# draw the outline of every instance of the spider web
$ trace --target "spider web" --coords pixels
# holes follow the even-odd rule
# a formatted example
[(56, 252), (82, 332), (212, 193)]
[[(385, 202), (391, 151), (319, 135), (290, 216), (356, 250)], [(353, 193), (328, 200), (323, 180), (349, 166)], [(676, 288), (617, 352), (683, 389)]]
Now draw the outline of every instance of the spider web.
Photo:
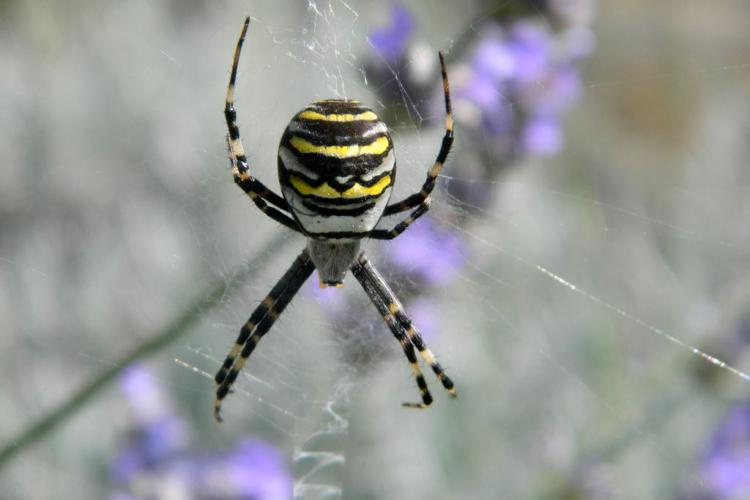
[[(325, 315), (331, 299), (313, 300), (309, 288), (274, 329), (275, 340), (265, 341), (241, 385), (245, 390), (227, 403), (264, 414), (264, 405), (293, 443), (298, 497), (340, 497), (345, 476), (355, 490), (388, 498), (410, 489), (414, 477), (423, 478), (420, 497), (453, 498), (484, 477), (451, 459), (431, 456), (438, 448), (457, 444), (447, 428), (460, 433), (479, 425), (462, 451), (503, 466), (503, 496), (519, 497), (534, 480), (527, 464), (538, 459), (555, 469), (574, 451), (562, 435), (587, 423), (586, 413), (599, 422), (588, 444), (592, 458), (610, 448), (612, 436), (634, 435), (625, 453), (648, 463), (673, 463), (672, 475), (690, 466), (671, 457), (672, 440), (655, 438), (654, 430), (663, 426), (673, 433), (687, 433), (693, 444), (701, 437), (688, 422), (681, 421), (675, 413), (701, 393), (699, 381), (688, 391), (675, 382), (689, 376), (693, 364), (712, 364), (727, 371), (726, 384), (739, 387), (750, 378), (744, 371), (709, 354), (713, 345), (704, 346), (709, 332), (718, 327), (721, 306), (698, 283), (696, 296), (681, 290), (679, 276), (690, 271), (666, 265), (660, 252), (673, 251), (687, 259), (719, 250), (738, 260), (748, 256), (743, 239), (715, 233), (689, 221), (700, 205), (694, 198), (715, 199), (693, 178), (676, 187), (663, 178), (655, 200), (640, 195), (633, 184), (630, 192), (616, 193), (608, 185), (633, 166), (633, 157), (614, 158), (618, 174), (607, 176), (606, 163), (592, 148), (571, 143), (569, 157), (596, 164), (585, 173), (593, 178), (578, 187), (565, 181), (566, 173), (554, 162), (529, 161), (506, 179), (482, 182), (498, 192), (499, 201), (488, 208), (469, 205), (443, 191), (437, 195), (432, 216), (454, 230), (469, 244), (464, 268), (450, 285), (432, 292), (432, 300), (440, 304), (440, 337), (434, 347), (454, 375), (461, 376), (462, 404), (477, 405), (478, 416), (468, 409), (456, 411), (432, 383), (439, 402), (429, 416), (402, 413), (397, 403), (410, 399), (408, 371), (395, 345), (354, 282), (345, 291), (348, 309), (343, 322)], [(268, 37), (313, 87), (299, 104), (324, 96), (364, 99), (377, 90), (363, 69), (372, 27), (387, 22), (378, 4), (310, 0), (298, 29), (281, 29), (262, 19), (256, 20), (256, 37)], [(418, 190), (443, 132), (437, 127), (424, 127), (440, 116), (425, 116), (395, 69), (388, 67), (402, 103), (395, 131), (400, 168), (397, 197)], [(433, 46), (447, 51), (483, 21), (473, 13), (454, 23), (426, 13), (421, 22), (432, 30), (422, 34)], [(595, 464), (572, 479), (592, 491), (608, 491), (615, 483), (607, 466)], [(511, 452), (490, 453), (482, 443), (495, 426), (509, 430), (536, 412), (535, 426), (514, 436), (500, 430), (493, 436)], [(712, 154), (700, 160), (692, 151), (682, 162), (705, 165), (742, 145), (739, 141), (718, 151), (707, 142), (696, 142), (699, 152)], [(587, 95), (640, 85), (637, 78), (585, 82)], [(371, 427), (349, 437), (352, 397), (361, 415), (379, 415), (364, 421)], [(685, 69), (690, 76), (706, 75), (711, 82), (747, 67)], [(461, 176), (461, 165), (452, 162), (441, 175), (442, 185), (478, 182)], [(557, 436), (561, 443), (543, 443), (541, 453), (519, 453), (519, 448), (538, 439), (536, 432)], [(439, 479), (441, 468), (457, 468), (469, 477), (452, 486)], [(681, 74), (645, 74), (646, 83), (677, 85)], [(655, 386), (637, 395), (632, 386), (611, 392), (627, 377)], [(319, 335), (313, 340), (299, 340), (300, 330), (293, 326), (301, 317)], [(455, 214), (463, 211), (482, 214), (471, 226), (456, 222)], [(366, 453), (352, 453), (351, 443), (368, 442), (368, 438), (379, 442)], [(387, 468), (388, 481), (372, 471), (396, 456), (399, 466)], [(681, 194), (688, 199), (677, 204), (684, 214), (658, 206)], [(621, 460), (622, 474), (646, 474), (646, 469)], [(408, 285), (404, 276), (390, 274), (389, 280), (397, 292)], [(522, 401), (523, 409), (510, 413), (498, 410), (508, 401)], [(604, 384), (596, 371), (613, 362), (622, 371), (607, 371)], [(478, 497), (494, 497), (499, 485), (475, 490)], [(672, 276), (668, 286), (648, 273), (658, 271)], [(687, 490), (701, 487), (700, 480), (683, 477)], [(528, 399), (538, 391), (550, 399), (546, 405)], [(485, 341), (503, 346), (487, 357)], [(247, 311), (244, 304), (234, 312), (239, 325)], [(581, 210), (592, 212), (594, 220), (576, 220)], [(387, 243), (380, 249), (365, 246), (377, 255), (389, 254)], [(667, 474), (650, 480), (652, 485), (671, 481)], [(264, 385), (271, 391), (272, 402), (260, 394)], [(209, 358), (215, 370), (222, 354)], [(557, 408), (570, 412), (566, 419), (559, 416)], [(726, 119), (726, 108), (713, 111)], [(249, 149), (259, 152), (267, 141)], [(635, 259), (625, 255), (635, 246)], [(459, 142), (454, 158), (462, 158)], [(646, 407), (643, 416), (632, 407)], [(650, 496), (646, 487), (637, 494)]]
[[(467, 145), (459, 138), (437, 188), (429, 217), (461, 237), (463, 262), (451, 280), (425, 294), (434, 333), (427, 341), (458, 385), (459, 399), (450, 401), (426, 372), (436, 403), (428, 412), (409, 412), (398, 405), (416, 398), (416, 388), (399, 347), (352, 277), (332, 296), (317, 294), (313, 277), (259, 345), (224, 404), (224, 425), (211, 424), (212, 378), (241, 325), (303, 247), (303, 239), (290, 234), (280, 255), (265, 255), (259, 275), (204, 318), (186, 340), (158, 357), (158, 378), (195, 423), (198, 444), (216, 450), (244, 435), (263, 437), (290, 456), (296, 496), (302, 498), (511, 498), (560, 498), (563, 492), (584, 492), (591, 498), (663, 498), (703, 488), (706, 482), (692, 471), (715, 420), (735, 401), (747, 398), (750, 352), (739, 328), (748, 314), (748, 160), (745, 37), (732, 37), (731, 5), (701, 24), (700, 2), (691, 2), (678, 24), (667, 5), (654, 14), (635, 7), (628, 13), (649, 20), (641, 38), (616, 21), (626, 6), (602, 6), (597, 25), (599, 45), (583, 79), (583, 95), (565, 123), (566, 149), (552, 159), (526, 159), (491, 181), (467, 175), (460, 160), (491, 153), (490, 137)], [(262, 217), (232, 185), (223, 148), (221, 107), (230, 54), (244, 14), (254, 18), (240, 66), (236, 100), (243, 140), (257, 176), (275, 189), (276, 144), (290, 116), (310, 101), (330, 97), (358, 98), (383, 113), (380, 89), (364, 69), (373, 52), (368, 33), (388, 22), (388, 9), (376, 1), (311, 0), (297, 3), (227, 2), (192, 8), (205, 13), (205, 21), (185, 20), (190, 37), (169, 26), (171, 11), (141, 1), (104, 11), (110, 50), (127, 47), (122, 60), (140, 61), (129, 95), (136, 104), (164, 98), (173, 115), (156, 118), (148, 134), (133, 126), (138, 113), (118, 125), (129, 141), (149, 145), (142, 154), (118, 148), (117, 140), (100, 138), (108, 153), (92, 163), (110, 164), (110, 158), (128, 158), (138, 203), (122, 199), (124, 243), (131, 257), (123, 271), (107, 268), (113, 279), (69, 284), (91, 310), (106, 309), (90, 322), (93, 330), (129, 320), (127, 332), (150, 331), (184, 300), (175, 290), (199, 290), (201, 281), (230, 276), (239, 263), (257, 258), (266, 242), (285, 230)], [(406, 74), (390, 66), (388, 84), (396, 87), (400, 104), (391, 118), (400, 168), (394, 200), (418, 190), (439, 146), (441, 109), (426, 108), (408, 86)], [(439, 49), (458, 59), (466, 39), (478, 36), (493, 7), (478, 1), (460, 6), (409, 4), (417, 19), (416, 35), (433, 53)], [(71, 347), (62, 342), (42, 367), (63, 360), (83, 366), (77, 376), (113, 362), (112, 352), (126, 341), (92, 334)], [(14, 486), (27, 497), (45, 497), (43, 485), (23, 486), (42, 472), (81, 498), (95, 496), (80, 483), (86, 461), (59, 472), (44, 458), (21, 470)], [(0, 255), (0, 267), (60, 289), (69, 282), (52, 274), (41, 257), (24, 261), (22, 249)], [(63, 450), (75, 448), (92, 424), (122, 403), (110, 401), (63, 438)], [(447, 188), (477, 186), (494, 194), (490, 205), (468, 204)], [(130, 283), (111, 299), (122, 308), (110, 313), (95, 297), (113, 282)], [(413, 293), (412, 277), (391, 270), (386, 277), (398, 295)], [(52, 326), (39, 319), (38, 331), (30, 327), (28, 352), (38, 352)], [(363, 245), (378, 266), (394, 255), (388, 242)], [(709, 48), (688, 44), (692, 27), (717, 35)], [(111, 175), (92, 168), (72, 174), (86, 182)], [(79, 46), (71, 58), (78, 68), (92, 63)], [(49, 368), (28, 383), (39, 389), (51, 377)], [(69, 117), (60, 81), (58, 116)], [(143, 40), (133, 40), (134, 20), (142, 20)], [(105, 81), (123, 79), (122, 70), (109, 69)], [(117, 91), (99, 96), (122, 104)], [(630, 65), (621, 69), (603, 62), (608, 58)], [(8, 84), (23, 101), (23, 86)], [(117, 190), (94, 183), (98, 194)], [(102, 197), (87, 204), (108, 207)], [(625, 50), (624, 38), (639, 48)], [(729, 27), (721, 38), (715, 26)], [(438, 260), (440, 247), (428, 252)]]

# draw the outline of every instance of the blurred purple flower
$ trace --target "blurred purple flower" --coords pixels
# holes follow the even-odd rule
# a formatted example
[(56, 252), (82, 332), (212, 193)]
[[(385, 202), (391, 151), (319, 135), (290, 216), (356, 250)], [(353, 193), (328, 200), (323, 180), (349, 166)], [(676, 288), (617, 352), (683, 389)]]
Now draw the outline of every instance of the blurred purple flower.
[(233, 451), (209, 453), (190, 449), (190, 434), (186, 422), (179, 416), (154, 379), (142, 366), (134, 365), (125, 370), (121, 378), (121, 386), (131, 413), (131, 427), (121, 449), (111, 464), (112, 478), (118, 489), (109, 498), (120, 500), (135, 498), (164, 498), (248, 500), (269, 500), (292, 498), (292, 479), (286, 467), (281, 452), (270, 445), (256, 440), (242, 440)]
[(514, 56), (508, 46), (505, 42), (502, 34), (502, 30), (498, 27), (494, 32), (488, 32), (479, 42), (474, 51), (471, 61), (471, 66), (477, 73), (486, 77), (489, 81), (496, 82), (504, 80), (511, 77), (515, 71), (516, 62)]
[[(379, 100), (387, 105), (406, 106), (410, 112), (401, 114), (404, 120), (410, 120), (413, 112), (420, 116), (431, 103), (434, 76), (437, 59), (430, 49), (425, 50), (424, 44), (412, 43), (411, 39), (415, 29), (415, 18), (408, 9), (397, 3), (392, 3), (390, 10), (390, 17), (387, 25), (381, 28), (371, 29), (367, 37), (370, 44), (373, 56), (364, 60), (364, 68), (367, 79), (372, 88), (377, 89)], [(395, 113), (388, 121), (398, 120)]]
[(195, 490), (200, 492), (200, 498), (217, 498), (217, 491), (224, 494), (219, 498), (257, 500), (286, 500), (292, 498), (293, 482), (280, 451), (268, 444), (261, 441), (248, 439), (242, 441), (230, 452), (209, 457), (196, 462), (201, 465)]
[[(449, 193), (464, 204), (462, 216), (478, 213), (491, 202), (496, 177), (504, 168), (525, 155), (550, 156), (560, 151), (564, 141), (562, 119), (569, 106), (580, 97), (582, 88), (578, 63), (593, 50), (594, 39), (590, 26), (593, 16), (593, 0), (526, 0), (492, 5), (496, 12), (495, 18), (475, 26), (473, 43), (467, 46), (458, 42), (449, 67), (457, 135), (464, 144), (459, 153), (463, 157), (451, 163), (455, 177), (445, 185)], [(399, 108), (414, 106), (418, 116), (439, 117), (434, 123), (441, 127), (444, 110), (438, 67), (423, 63), (436, 51), (423, 42), (410, 40), (415, 25), (412, 15), (403, 7), (393, 6), (389, 27), (370, 32), (369, 40), (376, 55), (364, 65), (368, 78), (380, 101), (393, 110), (393, 115), (411, 117), (412, 113), (399, 113)], [(408, 308), (414, 316), (420, 314), (419, 308), (430, 309), (417, 296), (430, 286), (448, 284), (464, 263), (465, 245), (459, 233), (438, 227), (431, 218), (423, 218), (384, 249), (391, 276), (400, 273), (417, 286), (409, 287), (411, 303)], [(427, 324), (434, 315), (428, 312), (417, 323)], [(408, 71), (413, 67), (428, 68), (428, 71)]]
[[(512, 116), (511, 104), (498, 86), (497, 82), (486, 76), (478, 73), (452, 93), (459, 116), (464, 111), (480, 119), (477, 125), (492, 137), (497, 137), (506, 134), (511, 130)], [(464, 121), (471, 121), (466, 119), (469, 115), (463, 115)]]
[[(564, 111), (582, 94), (577, 63), (593, 49), (593, 36), (589, 25), (594, 14), (591, 0), (546, 0), (526, 3), (507, 9), (512, 14), (502, 22), (488, 21), (478, 28), (475, 45), (464, 58), (465, 62), (457, 61), (451, 70), (456, 118), (468, 140), (475, 139), (487, 149), (487, 158), (493, 159), (487, 168), (489, 178), (507, 163), (527, 154), (549, 156), (558, 152), (564, 143), (561, 122)], [(404, 7), (395, 3), (391, 10), (391, 23), (386, 27), (371, 31), (369, 39), (375, 52), (388, 62), (391, 68), (384, 68), (375, 61), (367, 65), (368, 74), (376, 85), (381, 101), (398, 106), (403, 105), (403, 92), (410, 94), (409, 102), (430, 116), (441, 116), (442, 96), (427, 90), (437, 87), (439, 75), (422, 77), (417, 81), (411, 81), (410, 73), (401, 71), (417, 43), (410, 41), (414, 28), (414, 16)]]
[(533, 83), (544, 77), (548, 70), (552, 59), (552, 44), (551, 33), (542, 24), (521, 21), (512, 25), (507, 31), (505, 43), (512, 62), (512, 79), (521, 84)]
[(437, 226), (431, 217), (423, 217), (413, 224), (398, 238), (392, 241), (386, 254), (390, 267), (412, 275), (428, 284), (435, 285), (442, 285), (448, 283), (465, 262), (464, 256), (466, 252), (465, 244), (461, 238), (452, 231)]
[(520, 20), (510, 25), (488, 24), (481, 30), (479, 38), (470, 58), (471, 63), (463, 70), (465, 76), (456, 86), (455, 97), (458, 120), (482, 129), (482, 136), (488, 135), (494, 138), (492, 157), (511, 159), (519, 153), (547, 156), (558, 152), (562, 145), (563, 137), (560, 123), (563, 112), (580, 96), (581, 88), (578, 70), (569, 57), (555, 45), (554, 34), (549, 26), (543, 23)]
[(473, 117), (480, 116), (480, 123), (476, 123), (492, 136), (496, 136), (509, 133), (512, 117), (509, 96), (503, 84), (514, 74), (515, 61), (505, 42), (504, 33), (500, 26), (493, 25), (486, 29), (476, 46), (470, 59), (470, 63), (466, 70), (466, 75), (462, 81), (456, 82), (453, 94), (459, 119), (471, 122)]
[(410, 11), (401, 5), (394, 3), (391, 7), (390, 24), (380, 29), (374, 29), (368, 34), (368, 39), (377, 53), (381, 55), (388, 63), (395, 63), (403, 56), (409, 40), (414, 30), (414, 19)]
[(429, 344), (435, 340), (439, 331), (439, 312), (436, 310), (434, 302), (428, 298), (418, 297), (408, 306), (408, 312), (413, 324), (417, 326), (425, 341)]
[(189, 431), (184, 422), (175, 415), (171, 404), (163, 394), (151, 375), (139, 365), (134, 365), (127, 368), (123, 373), (120, 380), (122, 390), (127, 400), (133, 424), (127, 443), (115, 458), (112, 465), (112, 475), (117, 482), (128, 482), (141, 471), (158, 467), (159, 464), (172, 458), (188, 444), (190, 438)]
[(711, 438), (707, 449), (702, 458), (700, 466), (700, 478), (710, 498), (721, 499), (743, 499), (750, 498), (750, 403), (745, 403), (736, 407), (720, 422)]
[(580, 98), (582, 92), (579, 71), (573, 64), (566, 63), (550, 66), (543, 79), (539, 81), (537, 85), (529, 85), (524, 87), (519, 94), (519, 98), (525, 109), (530, 110), (537, 114), (542, 114), (559, 117), (573, 102)]
[(563, 139), (561, 129), (557, 120), (548, 116), (539, 116), (531, 119), (527, 122), (522, 132), (520, 141), (522, 146), (525, 151), (542, 156), (550, 156), (559, 151), (562, 145)]
[(145, 425), (154, 420), (173, 413), (171, 405), (150, 373), (140, 365), (131, 365), (124, 370), (120, 377), (120, 383), (121, 389), (128, 403), (132, 416), (137, 423)]

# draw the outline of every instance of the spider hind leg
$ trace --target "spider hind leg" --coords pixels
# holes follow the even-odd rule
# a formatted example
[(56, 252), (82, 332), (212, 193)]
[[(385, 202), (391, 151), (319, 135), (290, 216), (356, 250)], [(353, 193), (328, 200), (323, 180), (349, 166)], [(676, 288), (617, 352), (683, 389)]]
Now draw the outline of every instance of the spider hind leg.
[(456, 391), (453, 382), (446, 374), (431, 352), (426, 346), (418, 330), (414, 327), (394, 293), (363, 252), (358, 258), (351, 268), (354, 275), (361, 284), (374, 305), (378, 309), (386, 323), (400, 343), (409, 362), (416, 379), (422, 398), (422, 403), (403, 403), (404, 406), (414, 408), (425, 408), (432, 403), (432, 397), (428, 389), (415, 355), (415, 348), (426, 363), (430, 365), (433, 371), (451, 397), (456, 397)]
[(309, 256), (307, 250), (303, 250), (287, 271), (258, 306), (241, 329), (238, 337), (215, 377), (216, 387), (216, 397), (214, 405), (214, 416), (217, 421), (222, 421), (220, 413), (222, 401), (231, 391), (232, 386), (247, 360), (261, 339), (270, 329), (276, 320), (315, 268)]

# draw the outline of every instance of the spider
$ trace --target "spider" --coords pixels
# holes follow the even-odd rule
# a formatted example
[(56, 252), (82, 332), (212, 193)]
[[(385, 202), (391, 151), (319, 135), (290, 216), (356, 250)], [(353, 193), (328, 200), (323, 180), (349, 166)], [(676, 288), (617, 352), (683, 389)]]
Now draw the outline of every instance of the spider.
[[(217, 387), (213, 415), (221, 422), (221, 405), (251, 353), (311, 274), (317, 268), (320, 286), (342, 287), (347, 270), (351, 270), (401, 346), (413, 372), (422, 401), (403, 403), (408, 408), (425, 408), (430, 406), (433, 400), (417, 360), (415, 348), (451, 396), (456, 397), (454, 385), (425, 343), (391, 289), (360, 248), (362, 238), (388, 240), (396, 238), (429, 209), (430, 195), (453, 142), (453, 123), (448, 80), (443, 54), (439, 52), (446, 112), (445, 131), (438, 155), (420, 191), (395, 204), (389, 204), (396, 166), (393, 144), (387, 127), (371, 109), (354, 100), (332, 99), (313, 102), (293, 117), (281, 138), (278, 155), (278, 173), (283, 197), (276, 194), (251, 175), (239, 131), (233, 99), (239, 58), (250, 20), (246, 17), (234, 52), (224, 111), (228, 129), (227, 142), (234, 181), (267, 216), (290, 229), (307, 237), (306, 247), (241, 328), (239, 335), (215, 377)], [(409, 215), (390, 230), (374, 228), (382, 217), (409, 211)]]

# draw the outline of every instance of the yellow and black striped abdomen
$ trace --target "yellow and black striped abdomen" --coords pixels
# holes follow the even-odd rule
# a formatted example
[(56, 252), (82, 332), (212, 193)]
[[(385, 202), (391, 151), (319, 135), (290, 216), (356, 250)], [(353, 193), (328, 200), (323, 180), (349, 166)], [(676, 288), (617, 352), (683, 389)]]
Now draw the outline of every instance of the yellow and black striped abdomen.
[(387, 127), (374, 112), (357, 101), (343, 100), (327, 100), (313, 103), (294, 116), (281, 139), (278, 158), (278, 172), (283, 194), (290, 206), (293, 214), (308, 235), (318, 239), (359, 238), (367, 235), (377, 224), (389, 199), (395, 176), (395, 156), (392, 142)]

